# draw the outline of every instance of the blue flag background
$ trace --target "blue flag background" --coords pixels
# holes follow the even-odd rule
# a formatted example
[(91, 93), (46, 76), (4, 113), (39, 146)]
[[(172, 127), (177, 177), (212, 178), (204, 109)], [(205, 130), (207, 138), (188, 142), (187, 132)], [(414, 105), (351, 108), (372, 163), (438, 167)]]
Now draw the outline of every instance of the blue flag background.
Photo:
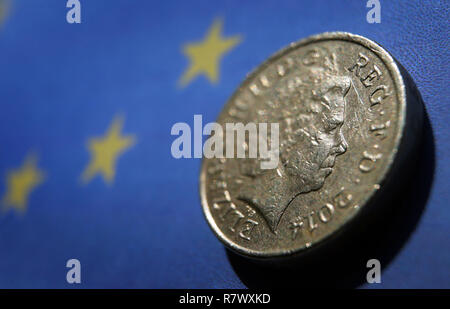
[[(449, 168), (450, 146), (448, 69), (449, 51), (448, 1), (381, 1), (381, 24), (368, 24), (366, 1), (298, 1), (177, 1), (81, 0), (81, 24), (68, 24), (66, 1), (56, 0), (1, 0), (0, 5), (0, 187), (0, 288), (241, 288), (246, 286), (232, 267), (223, 247), (210, 230), (202, 214), (198, 191), (199, 159), (173, 159), (170, 150), (174, 137), (169, 134), (175, 122), (193, 123), (193, 114), (202, 114), (204, 123), (214, 121), (228, 98), (249, 72), (273, 53), (292, 42), (311, 35), (327, 31), (346, 31), (365, 36), (384, 45), (409, 72), (419, 88), (425, 103), (434, 138), (435, 173), (424, 210), (412, 234), (382, 273), (382, 284), (362, 287), (405, 288), (450, 288), (450, 247)], [(222, 40), (233, 40), (217, 59), (217, 76), (201, 71), (182, 81), (192, 62), (186, 52), (187, 45), (203, 43), (214, 27)], [(66, 280), (66, 262), (74, 257), (82, 264), (82, 284), (69, 285)], [(117, 149), (109, 167), (96, 165), (96, 155), (106, 155), (101, 146)]]

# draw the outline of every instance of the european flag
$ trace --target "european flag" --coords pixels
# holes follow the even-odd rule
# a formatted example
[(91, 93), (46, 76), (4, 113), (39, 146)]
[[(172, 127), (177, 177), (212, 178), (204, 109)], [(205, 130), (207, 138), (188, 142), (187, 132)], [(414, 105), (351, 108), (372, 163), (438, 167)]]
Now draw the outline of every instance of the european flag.
[(450, 287), (448, 273), (450, 257), (449, 230), (450, 211), (448, 207), (450, 170), (447, 159), (450, 155), (448, 115), (448, 3), (444, 1), (381, 1), (381, 23), (369, 23), (367, 1), (292, 0), (288, 1), (219, 1), (39, 0), (0, 0), (0, 288), (243, 288), (249, 285), (236, 270), (223, 247), (210, 230), (203, 216), (198, 193), (199, 159), (175, 159), (171, 153), (171, 127), (178, 122), (193, 124), (193, 115), (202, 115), (204, 123), (214, 121), (226, 101), (249, 72), (276, 51), (292, 42), (313, 34), (329, 31), (347, 31), (365, 36), (384, 45), (410, 72), (422, 93), (435, 133), (438, 147), (433, 188), (420, 223), (383, 274), (383, 287)]

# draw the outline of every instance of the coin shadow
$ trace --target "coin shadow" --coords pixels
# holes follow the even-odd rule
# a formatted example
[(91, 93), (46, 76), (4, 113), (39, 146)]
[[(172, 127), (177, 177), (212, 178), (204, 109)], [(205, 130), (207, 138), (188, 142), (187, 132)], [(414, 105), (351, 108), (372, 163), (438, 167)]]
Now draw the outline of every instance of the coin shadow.
[(424, 118), (423, 135), (414, 159), (411, 174), (391, 197), (387, 206), (376, 220), (367, 224), (362, 224), (350, 239), (340, 242), (332, 247), (323, 248), (305, 256), (298, 257), (293, 261), (276, 263), (250, 260), (226, 249), (228, 259), (232, 267), (242, 282), (249, 288), (295, 288), (299, 287), (310, 288), (357, 288), (366, 282), (366, 276), (369, 269), (365, 266), (369, 259), (379, 259), (382, 269), (388, 266), (406, 243), (414, 231), (425, 208), (432, 186), (435, 167), (435, 144), (431, 125), (428, 116), (424, 110)]

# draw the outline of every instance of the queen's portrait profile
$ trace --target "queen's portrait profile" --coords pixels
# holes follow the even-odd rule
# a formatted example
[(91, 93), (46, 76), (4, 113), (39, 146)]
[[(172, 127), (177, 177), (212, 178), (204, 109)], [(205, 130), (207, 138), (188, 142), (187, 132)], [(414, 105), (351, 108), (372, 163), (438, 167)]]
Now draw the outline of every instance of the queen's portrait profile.
[(266, 170), (260, 169), (256, 159), (245, 159), (240, 166), (242, 175), (247, 179), (241, 184), (237, 198), (248, 204), (261, 214), (272, 231), (275, 232), (282, 216), (286, 209), (295, 197), (321, 188), (327, 177), (332, 173), (336, 158), (347, 150), (348, 145), (342, 131), (342, 126), (345, 121), (346, 96), (351, 86), (351, 79), (347, 76), (323, 66), (316, 66), (307, 69), (297, 76), (292, 76), (289, 81), (280, 84), (276, 92), (267, 99), (267, 108), (272, 115), (279, 115), (280, 131), (279, 141), (280, 145), (278, 166), (274, 169)]

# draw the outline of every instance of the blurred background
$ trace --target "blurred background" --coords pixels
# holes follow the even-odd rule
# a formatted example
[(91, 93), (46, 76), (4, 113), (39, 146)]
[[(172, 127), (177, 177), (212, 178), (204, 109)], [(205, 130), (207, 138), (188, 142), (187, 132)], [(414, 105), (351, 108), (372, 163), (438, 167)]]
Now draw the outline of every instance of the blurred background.
[[(203, 114), (203, 123), (214, 121), (224, 104), (248, 73), (273, 53), (292, 42), (324, 31), (346, 31), (365, 36), (383, 45), (410, 73), (422, 95), (427, 112), (428, 124), (425, 173), (427, 177), (424, 185), (419, 184), (423, 201), (413, 221), (383, 270), (381, 285), (371, 285), (358, 282), (351, 286), (367, 288), (450, 288), (449, 191), (450, 168), (449, 101), (449, 50), (448, 1), (381, 0), (381, 23), (369, 23), (366, 18), (368, 11), (366, 0), (224, 1), (179, 1), (81, 0), (81, 23), (68, 23), (74, 16), (66, 0), (0, 0), (0, 288), (242, 288), (252, 286), (250, 274), (241, 275), (239, 268), (210, 230), (203, 217), (198, 193), (199, 159), (174, 159), (169, 151), (174, 138), (170, 133), (175, 122), (185, 122), (193, 126), (193, 114)], [(66, 280), (66, 261), (77, 258), (81, 264), (82, 283), (70, 285)]]

